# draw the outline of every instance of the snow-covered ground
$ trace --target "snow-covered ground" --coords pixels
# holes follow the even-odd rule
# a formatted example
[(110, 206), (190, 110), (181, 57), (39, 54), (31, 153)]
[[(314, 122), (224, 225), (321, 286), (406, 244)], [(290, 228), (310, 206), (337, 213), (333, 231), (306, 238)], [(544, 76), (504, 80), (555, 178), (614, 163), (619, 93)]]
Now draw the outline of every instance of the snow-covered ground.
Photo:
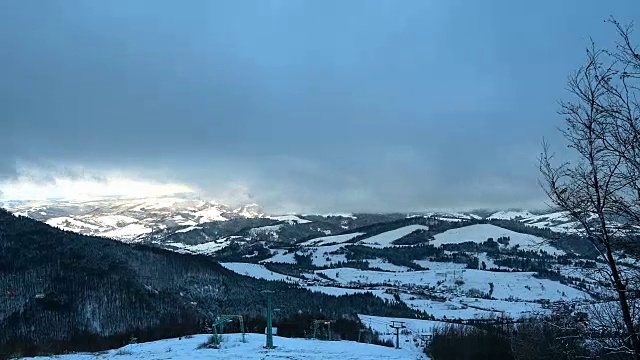
[(299, 245), (306, 246), (321, 246), (325, 245), (334, 244), (344, 243), (358, 236), (363, 235), (363, 233), (348, 233), (350, 234), (345, 234), (330, 236), (315, 238), (302, 243)]
[(219, 264), (226, 268), (239, 274), (260, 279), (275, 281), (300, 282), (302, 279), (294, 277), (281, 274), (266, 269), (264, 265), (258, 264), (248, 263), (228, 262), (224, 262)]
[(401, 294), (402, 301), (412, 308), (416, 310), (424, 311), (438, 319), (475, 319), (505, 316), (517, 319), (518, 318), (540, 314), (548, 312), (540, 303), (517, 301), (494, 300), (462, 297), (454, 297), (444, 301), (437, 301), (417, 296), (406, 294)]
[(283, 221), (292, 224), (296, 223), (301, 224), (310, 223), (311, 221), (304, 219), (301, 218), (295, 215), (283, 215), (279, 216), (271, 216), (267, 217), (267, 218), (279, 221)]
[(295, 254), (291, 252), (292, 253), (287, 253), (287, 251), (286, 250), (278, 249), (277, 251), (276, 249), (274, 255), (270, 258), (260, 261), (262, 263), (281, 263), (296, 264)]
[(93, 220), (105, 226), (115, 227), (120, 226), (123, 224), (129, 224), (138, 222), (138, 220), (134, 218), (128, 216), (118, 215), (107, 215), (103, 216), (99, 216)]
[(195, 230), (202, 229), (202, 227), (196, 226), (188, 226), (188, 227), (178, 230), (174, 231), (177, 233), (184, 233)]
[(373, 247), (378, 247), (382, 248), (385, 247), (394, 246), (392, 242), (412, 233), (418, 230), (428, 230), (428, 226), (420, 225), (410, 225), (401, 228), (389, 231), (376, 235), (367, 238), (358, 242), (360, 244)]
[(248, 217), (262, 217), (255, 204), (250, 204), (234, 209), (214, 201), (198, 199), (193, 196), (180, 196), (179, 195), (143, 198), (108, 197), (82, 200), (62, 199), (41, 201), (3, 202), (2, 206), (13, 212), (25, 215), (59, 228), (84, 234), (108, 237), (123, 241), (132, 242), (135, 238), (154, 231), (173, 227), (190, 226), (213, 221), (223, 221), (235, 216)]
[(165, 243), (164, 246), (168, 247), (177, 252), (185, 253), (202, 254), (210, 254), (215, 252), (228, 246), (231, 241), (233, 237), (229, 237), (227, 238), (223, 238), (195, 245), (188, 245), (181, 243), (177, 242), (173, 242)]
[(48, 225), (59, 228), (64, 230), (75, 231), (79, 231), (87, 229), (94, 230), (98, 230), (100, 226), (90, 224), (74, 219), (70, 217), (55, 217), (57, 218), (52, 218), (46, 221)]
[(390, 272), (386, 272), (348, 268), (337, 268), (317, 271), (339, 283), (347, 285), (361, 284), (388, 284), (407, 287), (433, 287), (437, 290), (454, 295), (464, 295), (470, 292), (479, 291), (483, 293), (490, 293), (490, 283), (493, 284), (492, 296), (497, 299), (507, 299), (531, 301), (545, 299), (552, 301), (590, 299), (589, 295), (579, 290), (554, 281), (534, 277), (535, 273), (531, 272), (495, 272), (469, 269), (436, 271)]
[(226, 221), (226, 218), (222, 216), (223, 211), (216, 207), (212, 207), (197, 212), (194, 214), (197, 219), (198, 223), (204, 223), (214, 221)]
[(547, 228), (553, 231), (561, 233), (576, 233), (580, 231), (579, 223), (572, 219), (566, 211), (560, 211), (536, 215), (528, 211), (499, 211), (489, 216), (487, 219), (492, 220), (512, 220), (519, 221), (530, 226), (541, 228)]
[(543, 250), (551, 254), (558, 255), (564, 254), (563, 251), (549, 245), (546, 239), (531, 235), (516, 232), (493, 225), (489, 224), (478, 224), (454, 229), (448, 230), (443, 233), (435, 235), (435, 240), (430, 243), (436, 246), (440, 246), (444, 244), (456, 244), (466, 242), (470, 242), (481, 243), (487, 241), (488, 237), (496, 241), (501, 237), (510, 237), (507, 247), (513, 247), (517, 245), (522, 250), (538, 251)]
[(405, 266), (399, 266), (388, 262), (388, 261), (381, 259), (378, 258), (376, 259), (367, 260), (369, 264), (369, 267), (373, 268), (377, 268), (382, 270), (396, 272), (405, 272), (410, 270), (411, 269)]
[(422, 336), (432, 334), (434, 328), (440, 326), (444, 325), (444, 323), (436, 321), (402, 318), (397, 318), (363, 315), (358, 315), (363, 324), (372, 330), (378, 333), (380, 338), (393, 341), (395, 343), (396, 339), (395, 334), (395, 330), (389, 326), (393, 321), (398, 322), (402, 322), (405, 327), (400, 334), (400, 348), (418, 353), (423, 351), (425, 344), (425, 340)]
[(346, 255), (342, 254), (336, 253), (335, 252), (343, 248), (344, 244), (339, 244), (335, 245), (314, 247), (311, 247), (301, 251), (299, 253), (303, 255), (311, 255), (312, 262), (314, 266), (322, 267), (340, 262), (344, 262), (347, 261)]
[(524, 210), (508, 210), (506, 211), (499, 211), (491, 215), (486, 219), (493, 220), (507, 220), (522, 219), (534, 217), (535, 215), (528, 211)]
[(94, 354), (78, 354), (60, 355), (49, 357), (31, 358), (42, 360), (49, 359), (74, 360), (115, 359), (121, 360), (156, 359), (196, 360), (201, 359), (219, 359), (223, 360), (256, 359), (324, 360), (329, 359), (354, 360), (407, 360), (428, 359), (413, 347), (405, 347), (398, 349), (350, 341), (330, 341), (280, 337), (274, 336), (275, 349), (265, 349), (266, 336), (261, 334), (245, 334), (246, 342), (242, 342), (241, 334), (223, 334), (220, 349), (198, 349), (198, 346), (206, 341), (209, 335), (196, 335), (190, 338), (170, 339), (146, 343), (128, 345), (122, 348)]
[(109, 238), (120, 239), (129, 239), (139, 235), (144, 234), (150, 233), (154, 230), (141, 224), (132, 223), (120, 228), (117, 228), (113, 230), (101, 233), (100, 236)]
[(372, 291), (361, 289), (356, 289), (336, 287), (326, 286), (309, 286), (305, 289), (315, 292), (322, 293), (334, 296), (350, 295), (355, 294), (370, 292)]
[(461, 270), (466, 268), (466, 264), (455, 263), (449, 262), (439, 262), (428, 260), (414, 260), (413, 262), (425, 268), (433, 270), (440, 270), (438, 271), (447, 270)]

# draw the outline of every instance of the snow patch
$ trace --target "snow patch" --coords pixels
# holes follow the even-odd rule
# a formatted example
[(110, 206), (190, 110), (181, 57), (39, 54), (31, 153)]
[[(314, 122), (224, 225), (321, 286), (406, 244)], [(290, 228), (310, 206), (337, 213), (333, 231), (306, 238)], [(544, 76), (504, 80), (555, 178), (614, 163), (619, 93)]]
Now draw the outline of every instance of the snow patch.
[(189, 226), (189, 227), (175, 231), (175, 233), (184, 233), (189, 232), (194, 230), (203, 229), (202, 227), (196, 226)]
[(296, 223), (301, 224), (310, 223), (311, 221), (304, 219), (298, 217), (294, 215), (284, 215), (280, 216), (272, 216), (266, 217), (273, 220), (282, 221), (289, 222), (287, 223), (294, 224)]
[(274, 281), (299, 282), (302, 280), (295, 277), (285, 275), (268, 270), (265, 266), (260, 264), (228, 262), (219, 264), (230, 270), (239, 274), (255, 278)]

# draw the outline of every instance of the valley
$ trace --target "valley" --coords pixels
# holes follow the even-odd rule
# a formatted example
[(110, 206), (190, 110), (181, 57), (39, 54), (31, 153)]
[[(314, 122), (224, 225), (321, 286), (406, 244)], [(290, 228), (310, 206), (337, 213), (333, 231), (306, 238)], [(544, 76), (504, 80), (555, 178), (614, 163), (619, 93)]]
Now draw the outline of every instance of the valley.
[[(449, 323), (466, 323), (491, 319), (518, 319), (552, 315), (554, 309), (567, 304), (587, 311), (596, 303), (614, 299), (591, 269), (603, 267), (585, 247), (578, 246), (581, 241), (572, 223), (562, 213), (534, 214), (524, 211), (502, 211), (483, 216), (471, 213), (288, 215), (272, 216), (242, 210), (222, 212), (226, 218), (202, 218), (204, 204), (215, 204), (198, 200), (170, 199), (120, 200), (95, 208), (71, 211), (71, 204), (22, 205), (11, 208), (20, 212), (5, 218), (5, 224), (22, 223), (5, 227), (4, 276), (1, 286), (20, 296), (8, 297), (10, 306), (0, 310), (0, 320), (26, 330), (33, 321), (16, 315), (30, 310), (54, 326), (61, 313), (83, 321), (62, 331), (61, 336), (88, 331), (96, 336), (128, 336), (132, 324), (104, 322), (132, 311), (138, 319), (138, 326), (151, 329), (163, 324), (183, 324), (184, 332), (199, 331), (191, 325), (231, 311), (251, 318), (264, 313), (262, 289), (277, 289), (275, 325), (299, 313), (315, 314), (315, 318), (348, 318), (375, 332), (377, 338), (394, 340), (388, 326), (392, 319), (413, 325), (404, 334), (406, 342), (419, 344), (417, 354), (434, 327)], [(20, 234), (33, 227), (55, 235), (61, 240), (36, 235), (31, 244)], [(58, 259), (69, 259), (66, 268), (50, 261), (41, 248), (58, 249)], [(99, 300), (104, 288), (122, 305), (116, 308)], [(91, 230), (98, 234), (119, 233), (111, 240), (80, 235)], [(38, 264), (17, 261), (10, 255), (38, 257)], [(133, 223), (150, 230), (123, 236)], [(142, 301), (157, 304), (145, 310), (134, 304)], [(46, 342), (51, 336), (37, 333), (28, 336)], [(161, 213), (161, 219), (189, 219), (182, 223), (154, 220)], [(54, 229), (20, 215), (29, 215), (61, 230)], [(53, 303), (53, 308), (43, 308), (41, 297)], [(94, 250), (106, 246), (113, 249), (99, 255)], [(83, 264), (67, 257), (76, 251)], [(42, 213), (62, 215), (44, 220)], [(124, 222), (134, 211), (138, 220)], [(79, 286), (70, 287), (70, 278), (76, 278)], [(106, 274), (109, 280), (100, 280), (97, 274)], [(20, 332), (3, 336), (27, 336)], [(67, 227), (77, 222), (84, 228)], [(216, 203), (217, 208), (229, 209)]]

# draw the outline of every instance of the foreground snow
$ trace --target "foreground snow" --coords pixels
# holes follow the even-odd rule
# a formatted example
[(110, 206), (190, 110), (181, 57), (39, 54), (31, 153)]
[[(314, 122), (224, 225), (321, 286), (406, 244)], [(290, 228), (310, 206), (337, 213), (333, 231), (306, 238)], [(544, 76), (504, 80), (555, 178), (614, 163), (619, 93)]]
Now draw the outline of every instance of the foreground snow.
[(265, 349), (265, 335), (257, 334), (246, 334), (246, 343), (241, 342), (241, 334), (224, 334), (220, 349), (197, 349), (198, 345), (206, 341), (209, 335), (197, 335), (191, 338), (171, 339), (139, 344), (128, 345), (120, 349), (112, 350), (98, 354), (74, 354), (35, 358), (40, 360), (51, 359), (75, 360), (112, 359), (124, 360), (143, 359), (222, 359), (293, 359), (316, 360), (333, 359), (350, 360), (417, 359), (426, 359), (428, 358), (411, 347), (396, 349), (349, 341), (330, 341), (274, 337), (275, 349), (269, 350)]

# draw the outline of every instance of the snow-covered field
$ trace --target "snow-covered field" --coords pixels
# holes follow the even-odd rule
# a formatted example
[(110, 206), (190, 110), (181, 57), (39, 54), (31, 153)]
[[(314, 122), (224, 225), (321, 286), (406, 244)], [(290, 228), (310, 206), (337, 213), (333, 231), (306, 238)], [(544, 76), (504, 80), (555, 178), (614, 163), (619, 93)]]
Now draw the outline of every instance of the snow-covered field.
[(501, 237), (510, 237), (507, 247), (511, 247), (518, 246), (523, 250), (537, 251), (542, 250), (555, 255), (560, 255), (565, 253), (563, 251), (549, 245), (547, 240), (536, 236), (511, 231), (491, 224), (478, 224), (460, 228), (448, 230), (443, 233), (435, 235), (435, 240), (430, 243), (436, 246), (440, 246), (444, 244), (456, 244), (466, 242), (471, 242), (480, 243), (485, 242), (489, 238), (496, 240)]
[(260, 279), (275, 281), (300, 282), (302, 279), (285, 275), (274, 272), (267, 269), (262, 264), (244, 263), (224, 262), (219, 264), (226, 268), (239, 274)]
[(357, 243), (373, 247), (385, 247), (394, 246), (392, 242), (412, 233), (418, 230), (428, 230), (428, 226), (418, 225), (410, 225), (397, 229), (389, 231), (376, 235), (367, 238)]
[(242, 342), (241, 334), (224, 334), (222, 338), (220, 349), (197, 349), (199, 345), (205, 342), (209, 335), (196, 335), (191, 338), (169, 339), (146, 343), (128, 345), (122, 348), (94, 354), (73, 354), (48, 357), (30, 358), (42, 360), (48, 359), (73, 360), (116, 359), (120, 360), (157, 359), (195, 360), (200, 359), (227, 359), (231, 360), (244, 359), (258, 359), (323, 360), (330, 359), (353, 360), (406, 360), (427, 359), (425, 355), (409, 347), (398, 349), (350, 341), (330, 341), (280, 337), (274, 336), (275, 349), (265, 349), (266, 336), (261, 334), (246, 334), (246, 342)]
[(323, 246), (315, 247), (311, 247), (299, 252), (304, 255), (311, 255), (312, 262), (314, 266), (320, 267), (330, 265), (335, 263), (347, 261), (346, 256), (347, 255), (334, 253), (335, 252), (343, 248), (345, 246), (342, 244), (335, 245)]
[(221, 249), (225, 248), (229, 244), (232, 239), (231, 237), (227, 238), (223, 238), (195, 245), (188, 245), (181, 243), (177, 243), (171, 242), (163, 244), (168, 247), (173, 247), (178, 252), (200, 254), (210, 254)]
[(175, 231), (177, 233), (184, 233), (195, 230), (202, 229), (202, 227), (196, 226), (188, 226), (188, 227)]
[(322, 246), (332, 244), (337, 244), (346, 242), (358, 236), (363, 235), (363, 233), (348, 233), (350, 234), (345, 234), (330, 236), (316, 238), (302, 243), (299, 245), (306, 246)]
[(311, 221), (304, 219), (301, 218), (295, 215), (283, 215), (279, 216), (271, 216), (267, 217), (267, 218), (279, 221), (282, 221), (290, 223), (297, 223), (301, 224), (310, 223)]
[(386, 272), (367, 270), (361, 270), (350, 268), (337, 268), (317, 271), (343, 285), (365, 284), (386, 284), (409, 287), (433, 287), (437, 290), (450, 294), (458, 294), (463, 295), (473, 291), (479, 291), (483, 293), (490, 293), (490, 282), (494, 287), (491, 295), (497, 299), (510, 299), (531, 301), (545, 299), (552, 301), (590, 299), (589, 295), (581, 291), (554, 281), (534, 277), (535, 273), (529, 272), (495, 272), (469, 269), (445, 271)]
[(276, 249), (274, 255), (270, 258), (261, 261), (261, 263), (281, 263), (296, 264), (295, 255), (294, 253), (287, 253), (287, 251), (286, 250), (278, 249), (277, 251)]
[(395, 265), (385, 260), (377, 258), (378, 259), (375, 259), (367, 260), (369, 264), (369, 267), (373, 268), (377, 268), (382, 270), (396, 272), (405, 272), (410, 270), (408, 267)]

